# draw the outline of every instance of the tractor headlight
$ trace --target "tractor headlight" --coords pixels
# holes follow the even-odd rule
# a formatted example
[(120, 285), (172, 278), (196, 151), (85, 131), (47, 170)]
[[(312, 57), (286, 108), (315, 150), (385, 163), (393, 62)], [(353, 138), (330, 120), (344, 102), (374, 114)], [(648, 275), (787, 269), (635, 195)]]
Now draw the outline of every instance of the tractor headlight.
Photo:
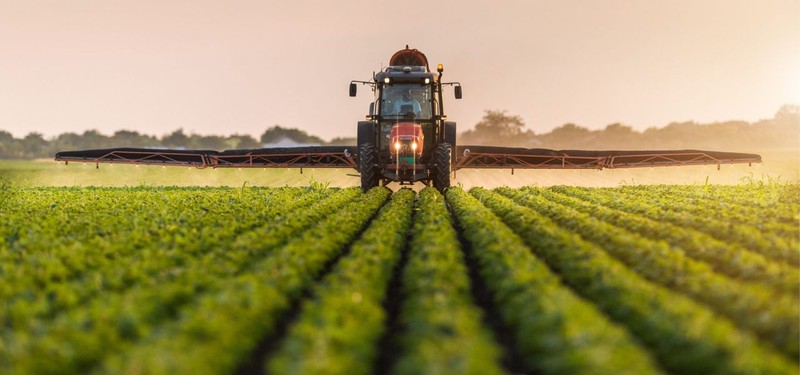
[(414, 150), (418, 149), (417, 148), (417, 144), (418, 143), (414, 142), (411, 144), (411, 148)]
[(401, 144), (399, 141), (394, 144), (395, 148), (395, 149), (399, 151), (400, 150), (402, 145)]

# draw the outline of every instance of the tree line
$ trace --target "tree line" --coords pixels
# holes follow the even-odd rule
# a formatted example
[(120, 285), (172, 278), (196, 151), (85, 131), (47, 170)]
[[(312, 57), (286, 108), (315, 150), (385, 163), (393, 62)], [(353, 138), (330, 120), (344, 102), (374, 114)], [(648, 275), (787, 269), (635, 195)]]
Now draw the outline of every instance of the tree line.
[(617, 123), (611, 124), (600, 130), (593, 130), (571, 123), (565, 124), (547, 133), (537, 134), (530, 130), (526, 130), (524, 122), (519, 116), (510, 115), (503, 111), (487, 111), (482, 120), (471, 130), (464, 133), (459, 137), (459, 144), (477, 144), (535, 148), (566, 149), (595, 149), (600, 150), (623, 149), (699, 149), (741, 151), (755, 150), (796, 149), (800, 148), (800, 105), (784, 105), (772, 118), (755, 122), (737, 121), (729, 121), (704, 124), (693, 122), (675, 122), (659, 128), (649, 128), (643, 131), (638, 131), (628, 125)]
[[(535, 148), (568, 149), (702, 149), (739, 151), (800, 148), (800, 105), (784, 105), (772, 118), (755, 122), (731, 121), (702, 124), (691, 122), (676, 122), (660, 128), (650, 128), (640, 132), (627, 125), (618, 123), (611, 124), (600, 130), (593, 130), (571, 123), (565, 124), (546, 133), (538, 134), (526, 128), (522, 118), (499, 110), (487, 110), (483, 118), (473, 129), (462, 133), (458, 139), (458, 144), (477, 144)], [(218, 150), (260, 148), (286, 139), (298, 144), (315, 145), (355, 145), (355, 138), (336, 138), (328, 142), (302, 130), (277, 126), (266, 129), (258, 140), (249, 135), (232, 135), (228, 136), (185, 134), (183, 130), (179, 129), (160, 138), (127, 130), (120, 130), (109, 136), (94, 130), (85, 131), (81, 134), (68, 132), (46, 140), (42, 133), (32, 132), (22, 138), (14, 138), (9, 132), (0, 130), (0, 159), (15, 159), (50, 158), (58, 151), (120, 147)]]
[(120, 130), (109, 136), (102, 134), (95, 130), (89, 130), (80, 134), (72, 132), (64, 133), (47, 140), (41, 133), (32, 132), (21, 138), (15, 138), (9, 132), (0, 130), (0, 159), (25, 159), (53, 157), (59, 151), (114, 148), (119, 147), (148, 148), (188, 149), (220, 150), (233, 149), (255, 149), (287, 139), (295, 143), (310, 145), (350, 145), (356, 143), (355, 138), (335, 138), (329, 142), (298, 129), (281, 127), (277, 125), (266, 130), (258, 140), (253, 136), (236, 134), (228, 136), (187, 134), (181, 128), (162, 137), (158, 137), (127, 130)]

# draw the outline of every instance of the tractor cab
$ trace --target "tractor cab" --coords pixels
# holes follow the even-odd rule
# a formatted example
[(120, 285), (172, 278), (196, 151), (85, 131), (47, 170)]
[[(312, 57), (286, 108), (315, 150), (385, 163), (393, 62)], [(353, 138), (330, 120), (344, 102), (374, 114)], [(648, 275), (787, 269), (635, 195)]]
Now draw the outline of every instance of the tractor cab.
[[(375, 117), (378, 124), (379, 134), (377, 146), (381, 152), (390, 152), (395, 144), (392, 138), (394, 132), (398, 132), (397, 127), (413, 124), (424, 134), (423, 138), (428, 138), (427, 148), (430, 148), (435, 137), (436, 119), (434, 115), (436, 112), (433, 85), (406, 83), (388, 84), (384, 83), (377, 88), (376, 95), (377, 112), (381, 115)], [(418, 149), (423, 150), (425, 145), (420, 141)]]

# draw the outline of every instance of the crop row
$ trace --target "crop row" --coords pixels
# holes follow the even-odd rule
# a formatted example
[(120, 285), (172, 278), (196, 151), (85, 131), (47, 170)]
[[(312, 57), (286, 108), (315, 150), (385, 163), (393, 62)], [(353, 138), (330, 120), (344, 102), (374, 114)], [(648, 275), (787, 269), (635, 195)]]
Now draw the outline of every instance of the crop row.
[(361, 237), (351, 247), (348, 255), (337, 264), (330, 274), (314, 287), (310, 298), (304, 300), (298, 319), (290, 328), (278, 351), (270, 361), (268, 372), (275, 374), (367, 374), (372, 372), (377, 353), (380, 338), (384, 335), (387, 316), (382, 306), (393, 269), (397, 266), (411, 224), (414, 194), (411, 190), (402, 190), (396, 193)]
[(470, 282), (463, 254), (443, 196), (434, 188), (427, 188), (420, 191), (414, 222), (407, 264), (402, 272), (402, 291), (403, 299), (400, 313), (401, 333), (396, 339), (401, 350), (394, 362), (394, 374), (498, 374), (502, 372), (499, 362), (500, 349), (487, 329), (482, 323), (482, 312), (475, 304), (470, 292)]
[(472, 189), (472, 194), (493, 211), (522, 238), (535, 254), (545, 260), (550, 268), (557, 272), (567, 284), (617, 322), (625, 326), (656, 355), (660, 364), (670, 372), (681, 373), (795, 373), (797, 368), (768, 346), (762, 344), (752, 336), (737, 329), (734, 324), (691, 299), (646, 280), (602, 249), (561, 227), (534, 209), (524, 207), (499, 194), (480, 189)]
[(733, 243), (772, 259), (785, 262), (795, 267), (800, 266), (800, 256), (796, 247), (792, 247), (792, 241), (788, 237), (771, 235), (765, 235), (757, 228), (712, 218), (707, 215), (699, 215), (662, 208), (646, 200), (624, 199), (615, 190), (603, 189), (591, 190), (584, 189), (571, 189), (570, 194), (608, 207), (637, 214), (658, 221), (667, 222), (682, 227), (690, 228), (708, 234), (721, 241), (728, 243)]
[(762, 284), (767, 287), (783, 291), (791, 295), (800, 294), (800, 273), (798, 269), (781, 262), (773, 262), (758, 253), (747, 250), (739, 246), (725, 243), (707, 234), (691, 229), (684, 228), (670, 223), (660, 222), (643, 216), (609, 208), (592, 202), (579, 199), (569, 195), (576, 189), (564, 186), (551, 189), (525, 189), (525, 194), (539, 194), (551, 201), (564, 205), (620, 228), (624, 228), (650, 239), (664, 241), (689, 257), (709, 264), (715, 271), (735, 279)]
[[(540, 195), (512, 189), (500, 189), (499, 191), (519, 203), (535, 209), (563, 227), (587, 240), (597, 244), (607, 252), (650, 281), (667, 286), (710, 306), (717, 311), (735, 321), (738, 325), (753, 330), (761, 337), (773, 343), (791, 356), (800, 356), (800, 351), (796, 337), (800, 336), (800, 312), (797, 308), (799, 302), (795, 296), (774, 293), (771, 289), (755, 284), (744, 283), (714, 272), (706, 264), (694, 260), (664, 243), (650, 240), (626, 229), (609, 224), (600, 218), (551, 201)], [(762, 319), (752, 319), (759, 314)]]
[[(216, 259), (227, 256), (228, 245), (233, 239), (247, 232), (260, 233), (255, 227), (259, 223), (275, 221), (288, 211), (306, 206), (331, 194), (325, 190), (307, 191), (299, 189), (276, 190), (264, 195), (248, 195), (243, 197), (222, 191), (202, 196), (203, 200), (185, 201), (184, 194), (160, 193), (155, 196), (167, 195), (170, 199), (158, 209), (158, 219), (138, 217), (127, 199), (116, 207), (121, 210), (128, 209), (126, 214), (111, 214), (83, 207), (72, 215), (90, 217), (96, 222), (113, 221), (120, 217), (128, 219), (117, 224), (114, 235), (75, 240), (70, 247), (48, 242), (49, 236), (35, 229), (62, 225), (47, 215), (29, 227), (24, 253), (12, 248), (6, 254), (18, 254), (17, 262), (2, 262), (3, 276), (6, 281), (0, 292), (8, 308), (20, 301), (23, 305), (33, 289), (48, 296), (47, 303), (21, 307), (23, 314), (10, 321), (16, 326), (22, 324), (21, 319), (50, 316), (81, 305), (99, 293), (120, 292), (135, 286), (160, 284), (166, 279), (175, 279), (174, 270), (185, 264), (194, 264), (203, 272), (223, 264)], [(267, 201), (269, 209), (250, 208), (247, 201)], [(232, 212), (236, 219), (220, 225), (220, 216), (230, 216)], [(150, 206), (148, 212), (156, 211)], [(140, 196), (141, 200), (151, 196)], [(0, 311), (1, 318), (6, 311)]]
[(447, 195), (449, 203), (471, 247), (471, 252), (479, 265), (479, 272), (491, 292), (494, 305), (513, 334), (516, 355), (524, 359), (524, 371), (551, 374), (646, 374), (659, 372), (648, 355), (625, 330), (613, 323), (594, 306), (576, 295), (560, 281), (559, 277), (550, 271), (545, 263), (532, 254), (521, 239), (487, 208), (461, 189), (451, 189)]
[(723, 208), (730, 204), (745, 208), (755, 208), (754, 214), (759, 217), (775, 219), (790, 222), (798, 220), (797, 210), (800, 205), (800, 183), (791, 184), (752, 184), (745, 186), (713, 185), (687, 185), (635, 186), (630, 188), (649, 190), (667, 195), (708, 200), (707, 204), (716, 204), (715, 209)]
[[(219, 289), (221, 282), (291, 238), (304, 228), (315, 223), (326, 212), (333, 212), (360, 195), (356, 189), (348, 189), (319, 202), (313, 210), (285, 213), (283, 220), (276, 220), (253, 232), (256, 239), (258, 233), (265, 241), (249, 242), (247, 249), (242, 246), (246, 242), (214, 243), (220, 248), (211, 253), (194, 257), (184, 255), (177, 249), (166, 247), (150, 253), (148, 258), (140, 258), (133, 271), (140, 280), (118, 293), (104, 293), (77, 308), (61, 311), (52, 319), (30, 319), (36, 315), (31, 314), (24, 303), (7, 304), (12, 319), (6, 320), (13, 329), (4, 331), (3, 339), (11, 350), (1, 352), (0, 365), (15, 362), (13, 367), (21, 372), (64, 372), (73, 367), (78, 371), (93, 367), (98, 360), (155, 331), (162, 321), (168, 321), (177, 317), (186, 304), (190, 305), (199, 295)], [(137, 268), (145, 269), (150, 268), (160, 273), (151, 275), (138, 271)], [(49, 302), (47, 298), (37, 298), (32, 301), (43, 305)], [(40, 361), (41, 355), (49, 355), (50, 361)], [(176, 265), (173, 254), (182, 259)]]
[[(217, 291), (204, 294), (180, 314), (178, 319), (160, 327), (156, 333), (144, 338), (120, 354), (105, 361), (102, 372), (163, 374), (172, 373), (231, 373), (249, 357), (261, 339), (274, 334), (280, 316), (286, 312), (300, 295), (359, 232), (390, 195), (385, 189), (373, 189), (370, 193), (349, 202), (338, 210), (300, 233), (288, 238), (286, 244), (274, 249), (265, 257), (249, 265), (248, 271), (223, 280)], [(313, 251), (309, 251), (308, 243), (314, 243)]]
[(773, 210), (767, 210), (743, 205), (733, 202), (723, 202), (705, 197), (689, 197), (672, 193), (674, 189), (661, 187), (649, 188), (634, 187), (618, 190), (627, 199), (648, 201), (650, 204), (666, 210), (679, 211), (698, 216), (708, 216), (712, 218), (732, 225), (731, 231), (739, 231), (743, 227), (754, 228), (763, 233), (764, 236), (777, 236), (785, 239), (790, 247), (797, 248), (797, 239), (800, 234), (800, 226), (789, 216), (793, 210), (796, 215), (798, 206), (786, 203), (775, 205)]
[[(277, 195), (284, 196), (282, 200), (272, 199), (268, 202), (278, 204), (274, 210), (264, 212), (242, 205), (241, 211), (236, 213), (237, 218), (247, 220), (232, 220), (226, 225), (219, 225), (219, 218), (213, 215), (215, 207), (224, 206), (219, 200), (211, 200), (189, 204), (182, 200), (177, 204), (163, 207), (167, 216), (170, 212), (181, 211), (176, 222), (166, 222), (137, 218), (134, 209), (124, 214), (134, 223), (141, 221), (154, 221), (153, 226), (144, 227), (138, 224), (118, 229), (124, 233), (107, 238), (97, 237), (87, 243), (81, 242), (65, 247), (47, 246), (47, 235), (38, 232), (40, 245), (26, 247), (24, 252), (18, 253), (28, 261), (7, 274), (14, 282), (10, 287), (23, 291), (40, 283), (61, 288), (75, 286), (82, 293), (99, 287), (103, 292), (120, 290), (143, 283), (159, 282), (161, 277), (171, 278), (175, 276), (159, 274), (167, 268), (183, 264), (194, 259), (224, 255), (217, 247), (223, 245), (227, 248), (229, 238), (263, 220), (269, 221), (282, 214), (281, 210), (309, 205), (314, 197), (318, 199), (330, 194), (319, 195), (315, 192), (297, 191)], [(72, 264), (81, 278), (71, 279), (44, 280), (37, 278), (44, 267), (26, 270), (39, 264), (38, 258), (52, 258), (55, 265)], [(207, 197), (225, 196), (224, 192), (215, 192)], [(55, 308), (61, 311), (69, 306), (56, 304)], [(65, 298), (65, 294), (57, 294), (55, 301)], [(14, 294), (5, 294), (6, 301), (13, 298)], [(149, 238), (151, 243), (141, 243), (145, 238)], [(170, 251), (179, 245), (181, 251)], [(105, 220), (107, 216), (101, 216), (95, 220)], [(87, 210), (88, 215), (95, 210)], [(211, 213), (199, 214), (195, 211)], [(161, 235), (151, 235), (151, 231)], [(302, 199), (297, 198), (302, 193)], [(12, 249), (9, 253), (17, 252)]]

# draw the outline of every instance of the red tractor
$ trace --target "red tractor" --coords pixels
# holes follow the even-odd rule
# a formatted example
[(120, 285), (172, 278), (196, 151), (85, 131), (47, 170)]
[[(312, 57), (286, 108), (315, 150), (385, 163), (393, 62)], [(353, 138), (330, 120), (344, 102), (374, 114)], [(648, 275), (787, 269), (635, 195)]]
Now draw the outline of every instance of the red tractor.
[(443, 66), (439, 63), (436, 75), (430, 71), (427, 58), (422, 52), (407, 47), (391, 56), (389, 67), (374, 75), (372, 81), (352, 81), (350, 87), (350, 96), (356, 96), (358, 83), (370, 85), (374, 94), (374, 101), (370, 103), (367, 121), (358, 122), (357, 148), (362, 189), (366, 190), (377, 185), (397, 182), (402, 185), (421, 182), (427, 185), (432, 183), (439, 191), (450, 187), (450, 175), (456, 144), (456, 123), (447, 121), (444, 112), (443, 86), (455, 85), (455, 97), (459, 100), (462, 96), (460, 83), (442, 83)]

